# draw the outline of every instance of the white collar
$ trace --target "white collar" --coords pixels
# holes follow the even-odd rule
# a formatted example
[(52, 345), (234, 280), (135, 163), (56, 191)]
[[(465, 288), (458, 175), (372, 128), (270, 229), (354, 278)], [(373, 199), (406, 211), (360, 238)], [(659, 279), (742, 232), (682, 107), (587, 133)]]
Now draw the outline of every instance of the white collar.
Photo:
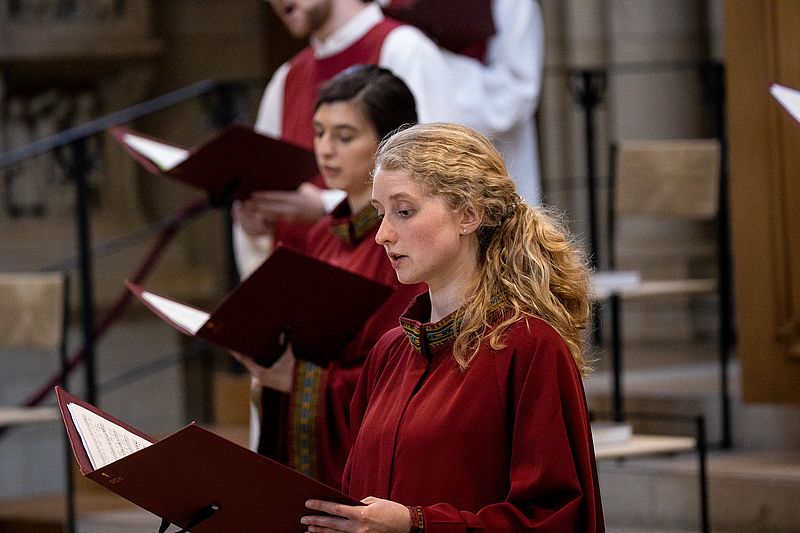
[(313, 37), (310, 38), (310, 43), (314, 51), (314, 54), (317, 59), (328, 57), (343, 51), (360, 39), (376, 25), (381, 22), (384, 18), (383, 12), (377, 3), (373, 2), (369, 4), (343, 26), (331, 34), (325, 41), (321, 41)]

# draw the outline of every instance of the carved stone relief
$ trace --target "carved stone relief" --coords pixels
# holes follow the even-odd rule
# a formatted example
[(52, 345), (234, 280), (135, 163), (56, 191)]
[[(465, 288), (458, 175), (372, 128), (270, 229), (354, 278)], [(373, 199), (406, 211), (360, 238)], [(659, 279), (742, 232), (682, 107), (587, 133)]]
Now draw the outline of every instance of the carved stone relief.
[(30, 22), (75, 21), (80, 20), (85, 22), (98, 21), (104, 21), (124, 16), (126, 9), (127, 0), (8, 0), (8, 20), (12, 22)]
[[(74, 202), (71, 191), (69, 167), (72, 163), (69, 150), (61, 149), (17, 163), (2, 170), (3, 192), (3, 214), (6, 219), (28, 218), (57, 219), (69, 216), (73, 209)], [(70, 95), (57, 90), (50, 90), (31, 96), (11, 95), (2, 104), (2, 125), (0, 131), (3, 151), (8, 151), (51, 136), (78, 124), (89, 121), (95, 116), (98, 103), (96, 94), (85, 92)], [(94, 165), (89, 175), (89, 185), (94, 197), (101, 184), (98, 165)], [(101, 145), (95, 140), (89, 140), (88, 148), (91, 161), (98, 162), (102, 156)]]
[[(54, 135), (145, 100), (154, 77), (151, 60), (162, 50), (162, 45), (152, 37), (150, 0), (9, 0), (0, 3), (0, 152), (6, 152)], [(44, 268), (72, 254), (74, 246), (76, 194), (74, 184), (73, 151), (65, 146), (0, 170), (0, 267), (8, 269)], [(138, 226), (142, 221), (135, 163), (124, 156), (108, 135), (98, 134), (86, 140), (88, 189), (93, 238), (97, 241)]]

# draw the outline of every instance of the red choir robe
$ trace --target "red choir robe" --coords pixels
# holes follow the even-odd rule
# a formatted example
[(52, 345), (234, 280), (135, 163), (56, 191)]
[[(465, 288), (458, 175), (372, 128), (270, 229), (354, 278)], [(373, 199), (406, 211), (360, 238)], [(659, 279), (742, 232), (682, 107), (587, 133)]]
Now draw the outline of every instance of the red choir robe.
[(259, 451), (327, 484), (338, 488), (351, 444), (349, 407), (365, 356), (383, 334), (398, 324), (400, 315), (414, 297), (426, 288), (421, 285), (403, 285), (399, 283), (383, 248), (373, 241), (379, 225), (377, 213), (371, 205), (352, 217), (346, 200), (331, 213), (316, 223), (308, 232), (305, 250), (309, 255), (363, 276), (395, 287), (395, 291), (368, 321), (353, 340), (324, 368), (302, 360), (298, 352), (292, 391), (288, 396), (265, 388), (262, 394), (262, 424)]
[[(290, 60), (290, 68), (287, 74), (284, 90), (284, 112), (282, 118), (282, 139), (310, 150), (313, 149), (314, 132), (313, 121), (316, 99), (321, 86), (340, 72), (351, 66), (359, 64), (378, 64), (383, 43), (389, 33), (401, 24), (387, 17), (368, 31), (363, 37), (341, 52), (324, 58), (316, 58), (312, 47), (306, 47)], [(275, 240), (298, 248), (303, 241), (305, 232), (310, 228), (308, 224), (280, 220), (275, 224)], [(313, 183), (321, 187), (326, 186), (319, 176)]]
[(601, 532), (604, 526), (588, 413), (581, 378), (564, 340), (548, 323), (533, 317), (514, 323), (504, 334), (505, 348), (496, 351), (484, 345), (466, 372), (460, 370), (451, 355), (457, 312), (434, 324), (424, 323), (430, 315), (430, 299), (425, 294), (418, 296), (401, 319), (402, 327), (394, 328), (378, 342), (365, 363), (350, 412), (355, 439), (343, 478), (343, 489), (358, 500), (372, 495), (423, 509), (425, 533), (468, 531), (564, 531)]

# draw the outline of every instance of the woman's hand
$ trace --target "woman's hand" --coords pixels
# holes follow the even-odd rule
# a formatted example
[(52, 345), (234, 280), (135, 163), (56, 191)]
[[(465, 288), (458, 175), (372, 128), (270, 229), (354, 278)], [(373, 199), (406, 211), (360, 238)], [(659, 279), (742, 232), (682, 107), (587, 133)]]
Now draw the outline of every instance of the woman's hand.
[(311, 223), (315, 222), (325, 214), (321, 188), (307, 182), (302, 184), (295, 191), (255, 191), (244, 203), (266, 222), (272, 223), (277, 219), (306, 222)]
[(252, 358), (236, 352), (231, 352), (234, 358), (244, 366), (259, 383), (263, 387), (267, 387), (281, 392), (288, 393), (291, 391), (293, 382), (295, 361), (292, 349), (290, 345), (279, 359), (269, 367), (265, 367), (259, 364)]
[(317, 515), (309, 515), (302, 518), (301, 523), (306, 526), (309, 532), (393, 533), (410, 533), (412, 523), (408, 508), (401, 504), (388, 500), (371, 497), (363, 499), (364, 506), (351, 506), (316, 500), (308, 500), (305, 506), (309, 509), (326, 513), (333, 516)]
[(233, 202), (232, 215), (235, 222), (238, 223), (244, 232), (251, 237), (256, 237), (272, 233), (273, 225), (273, 220), (268, 213), (263, 212), (256, 203), (250, 200)]

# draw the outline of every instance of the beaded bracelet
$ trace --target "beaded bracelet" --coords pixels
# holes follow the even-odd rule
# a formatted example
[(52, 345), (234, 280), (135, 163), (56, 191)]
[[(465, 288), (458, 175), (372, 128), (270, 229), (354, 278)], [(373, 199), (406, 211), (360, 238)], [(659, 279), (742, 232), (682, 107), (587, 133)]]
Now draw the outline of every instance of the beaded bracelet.
[(423, 512), (422, 507), (418, 506), (414, 507), (408, 506), (411, 518), (412, 527), (410, 533), (424, 533), (424, 516)]

